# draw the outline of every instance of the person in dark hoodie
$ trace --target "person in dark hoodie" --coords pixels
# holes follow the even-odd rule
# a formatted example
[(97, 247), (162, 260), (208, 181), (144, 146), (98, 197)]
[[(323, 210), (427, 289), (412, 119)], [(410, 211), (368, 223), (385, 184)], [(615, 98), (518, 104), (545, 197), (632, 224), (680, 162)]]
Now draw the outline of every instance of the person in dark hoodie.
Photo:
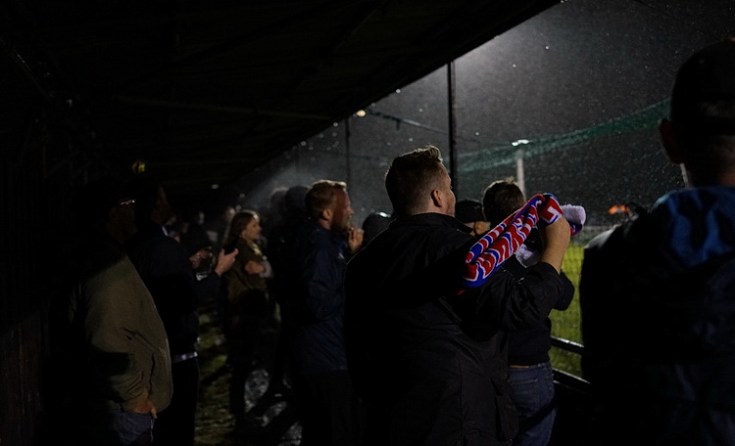
[(692, 55), (679, 69), (673, 88), (670, 119), (663, 119), (659, 129), (664, 148), (672, 162), (683, 165), (688, 188), (661, 196), (649, 211), (596, 237), (586, 247), (581, 276), (580, 295), (584, 349), (582, 360), (584, 376), (590, 381), (599, 409), (600, 444), (628, 444), (735, 445), (735, 37), (706, 47)]
[(154, 300), (169, 339), (174, 392), (170, 406), (160, 413), (153, 432), (156, 443), (161, 445), (192, 446), (194, 442), (195, 418), (199, 389), (199, 370), (197, 346), (199, 331), (198, 308), (206, 299), (215, 297), (220, 285), (220, 277), (232, 267), (237, 250), (227, 254), (220, 252), (212, 273), (202, 280), (197, 280), (193, 266), (185, 247), (166, 233), (164, 226), (174, 214), (162, 185), (151, 177), (139, 177), (135, 183), (135, 195), (138, 232), (127, 244), (128, 253)]

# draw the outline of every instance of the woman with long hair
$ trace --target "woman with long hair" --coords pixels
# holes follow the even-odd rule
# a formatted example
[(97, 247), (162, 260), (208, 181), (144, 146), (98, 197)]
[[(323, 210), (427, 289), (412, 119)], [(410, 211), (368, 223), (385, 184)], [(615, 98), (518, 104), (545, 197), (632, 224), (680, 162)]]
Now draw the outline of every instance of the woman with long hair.
[(238, 253), (233, 267), (224, 277), (226, 281), (226, 299), (224, 303), (223, 328), (228, 344), (228, 361), (231, 368), (230, 399), (230, 408), (236, 420), (236, 429), (244, 429), (245, 413), (245, 383), (250, 373), (258, 367), (270, 371), (278, 328), (278, 322), (275, 302), (269, 297), (266, 280), (271, 274), (271, 269), (262, 249), (262, 230), (258, 213), (250, 209), (237, 213), (232, 219), (228, 236), (224, 244), (226, 251), (237, 247)]

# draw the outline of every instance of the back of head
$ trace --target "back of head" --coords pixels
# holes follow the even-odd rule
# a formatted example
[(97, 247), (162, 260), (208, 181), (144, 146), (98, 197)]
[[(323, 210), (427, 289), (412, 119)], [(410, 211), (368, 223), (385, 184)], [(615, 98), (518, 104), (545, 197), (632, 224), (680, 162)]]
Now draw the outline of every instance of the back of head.
[(319, 180), (311, 185), (305, 196), (305, 204), (306, 210), (309, 216), (316, 220), (320, 217), (322, 212), (330, 207), (335, 202), (338, 191), (346, 191), (347, 187), (345, 182), (329, 180)]
[(306, 205), (305, 200), (307, 192), (310, 189), (304, 185), (295, 185), (288, 188), (285, 194), (284, 202), (287, 214), (294, 214), (298, 215), (306, 213)]
[[(136, 210), (136, 214), (140, 227), (152, 220), (154, 212), (159, 205), (159, 201), (162, 185), (156, 178), (148, 175), (141, 175), (136, 177), (133, 182), (133, 186), (135, 190)], [(160, 223), (162, 225), (165, 221)]]
[(721, 176), (722, 172), (733, 172), (735, 168), (735, 36), (729, 39), (707, 46), (690, 57), (679, 69), (673, 89), (671, 105), (671, 119), (677, 140), (681, 150), (684, 164), (698, 182), (709, 183)]
[[(75, 277), (83, 279), (90, 277), (122, 258), (124, 254), (122, 244), (136, 232), (133, 192), (129, 181), (110, 176), (105, 176), (82, 186), (76, 195), (74, 201), (76, 240), (76, 245), (63, 266), (74, 271)], [(120, 246), (110, 243), (109, 240), (116, 240)]]
[(401, 155), (394, 159), (386, 175), (385, 182), (386, 190), (393, 207), (395, 216), (407, 216), (420, 212), (428, 195), (432, 189), (436, 187), (445, 171), (440, 150), (433, 146), (426, 146)]
[(465, 199), (457, 202), (455, 206), (455, 217), (464, 224), (471, 224), (478, 221), (485, 221), (485, 216), (483, 215), (482, 204), (477, 200)]
[(388, 227), (392, 219), (386, 212), (374, 211), (369, 214), (362, 223), (362, 229), (364, 230), (363, 243), (366, 244), (377, 235)]
[(269, 203), (270, 207), (275, 208), (279, 208), (285, 205), (285, 201), (284, 203), (286, 193), (288, 188), (280, 186), (273, 189), (269, 197)]
[(486, 220), (493, 226), (497, 225), (509, 215), (517, 210), (525, 204), (525, 198), (519, 186), (511, 179), (496, 180), (486, 188), (483, 195), (483, 210)]
[(189, 257), (201, 250), (213, 247), (213, 243), (209, 238), (205, 230), (199, 224), (191, 224), (186, 232), (181, 237), (181, 244), (185, 249)]
[(130, 181), (110, 176), (104, 176), (80, 187), (74, 199), (74, 210), (76, 225), (80, 230), (85, 231), (92, 229), (102, 229), (109, 218), (110, 211), (115, 207), (122, 204), (129, 205), (135, 203), (133, 188)]

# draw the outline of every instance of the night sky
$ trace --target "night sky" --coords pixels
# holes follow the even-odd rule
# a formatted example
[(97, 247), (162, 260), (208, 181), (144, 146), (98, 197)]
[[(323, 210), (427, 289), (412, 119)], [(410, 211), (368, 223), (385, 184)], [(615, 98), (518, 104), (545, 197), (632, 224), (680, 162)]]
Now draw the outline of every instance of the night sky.
[[(526, 153), (523, 161), (526, 193), (554, 192), (562, 202), (585, 205), (591, 225), (608, 225), (618, 220), (606, 212), (612, 204), (634, 202), (648, 207), (659, 195), (683, 185), (680, 169), (667, 161), (658, 139), (657, 123), (667, 114), (670, 91), (677, 67), (696, 49), (735, 32), (735, 0), (689, 1), (567, 0), (521, 24), (454, 61), (456, 142), (455, 191), (457, 198), (480, 198), (484, 187), (495, 179), (516, 175), (515, 151), (522, 146)], [(308, 183), (321, 177), (348, 181), (358, 225), (371, 210), (391, 211), (383, 186), (383, 176), (392, 157), (428, 143), (441, 148), (449, 165), (447, 69), (443, 68), (368, 107), (366, 118), (350, 117), (350, 142), (345, 137), (346, 121), (339, 122), (284, 155), (271, 178), (251, 194), (252, 200), (263, 200), (273, 187)], [(514, 148), (512, 143), (521, 140), (529, 141)]]

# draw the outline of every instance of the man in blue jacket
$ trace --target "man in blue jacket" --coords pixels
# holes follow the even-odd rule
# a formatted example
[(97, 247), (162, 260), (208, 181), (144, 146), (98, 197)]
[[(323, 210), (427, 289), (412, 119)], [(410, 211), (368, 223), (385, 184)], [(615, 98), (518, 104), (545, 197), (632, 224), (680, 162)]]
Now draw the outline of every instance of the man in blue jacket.
[(352, 210), (346, 184), (340, 181), (320, 180), (311, 185), (305, 197), (305, 204), (309, 218), (300, 229), (294, 248), (298, 254), (299, 277), (292, 278), (298, 283), (298, 290), (291, 305), (292, 316), (288, 322), (294, 326), (288, 328), (290, 334), (291, 368), (295, 393), (302, 417), (302, 446), (349, 446), (358, 444), (359, 406), (348, 372), (343, 327), (344, 301), (344, 273), (347, 259), (361, 247), (363, 236), (362, 230), (351, 227)]
[(672, 96), (670, 120), (661, 121), (660, 130), (663, 144), (671, 161), (684, 166), (689, 187), (660, 197), (650, 211), (593, 239), (586, 249), (580, 286), (584, 345), (583, 371), (591, 383), (599, 405), (600, 436), (602, 444), (623, 444), (634, 442), (642, 444), (723, 445), (735, 443), (735, 38), (703, 48), (684, 63), (677, 74)]

